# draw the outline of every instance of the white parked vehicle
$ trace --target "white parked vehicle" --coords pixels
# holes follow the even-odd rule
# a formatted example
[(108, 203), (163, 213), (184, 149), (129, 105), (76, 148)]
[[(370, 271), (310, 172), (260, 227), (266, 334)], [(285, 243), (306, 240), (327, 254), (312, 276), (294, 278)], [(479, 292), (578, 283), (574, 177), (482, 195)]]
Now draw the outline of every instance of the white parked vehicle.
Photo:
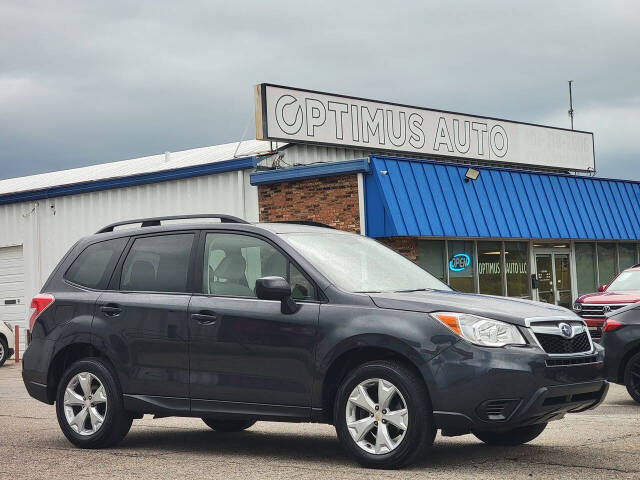
[(12, 356), (14, 352), (13, 347), (15, 343), (14, 336), (14, 331), (12, 325), (7, 322), (0, 321), (0, 367), (4, 364), (6, 360)]

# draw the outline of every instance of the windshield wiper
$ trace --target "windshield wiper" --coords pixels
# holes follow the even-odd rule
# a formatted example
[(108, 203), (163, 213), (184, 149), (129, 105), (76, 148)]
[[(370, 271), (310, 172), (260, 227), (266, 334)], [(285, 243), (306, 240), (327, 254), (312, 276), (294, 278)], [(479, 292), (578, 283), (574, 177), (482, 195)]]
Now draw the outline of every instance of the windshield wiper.
[(435, 289), (429, 288), (416, 288), (418, 289), (399, 290), (395, 291), (395, 293), (405, 293), (423, 291), (432, 291)]

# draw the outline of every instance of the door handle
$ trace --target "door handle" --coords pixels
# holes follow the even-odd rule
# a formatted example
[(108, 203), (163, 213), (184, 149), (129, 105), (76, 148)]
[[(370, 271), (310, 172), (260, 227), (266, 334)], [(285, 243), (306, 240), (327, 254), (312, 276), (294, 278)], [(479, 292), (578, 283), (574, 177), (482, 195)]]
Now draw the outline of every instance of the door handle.
[(122, 313), (122, 309), (119, 306), (115, 305), (105, 305), (101, 307), (101, 311), (105, 313), (105, 315), (109, 316), (110, 317), (114, 317), (119, 315)]
[(217, 316), (215, 314), (202, 312), (200, 313), (195, 313), (191, 315), (191, 318), (196, 321), (203, 325), (208, 325), (215, 324), (217, 320)]

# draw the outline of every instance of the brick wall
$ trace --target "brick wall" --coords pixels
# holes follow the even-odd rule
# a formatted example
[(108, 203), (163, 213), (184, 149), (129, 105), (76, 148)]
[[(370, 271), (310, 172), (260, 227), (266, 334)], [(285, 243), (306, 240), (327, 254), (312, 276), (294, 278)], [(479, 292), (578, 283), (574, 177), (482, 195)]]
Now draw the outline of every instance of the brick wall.
[(258, 186), (259, 215), (260, 221), (306, 220), (319, 222), (346, 231), (360, 233), (360, 217), (359, 212), (357, 175), (350, 174), (263, 185)]
[[(319, 222), (340, 229), (360, 234), (360, 217), (359, 212), (357, 175), (350, 174), (271, 184), (258, 186), (259, 214), (260, 221), (266, 222), (271, 221), (304, 220)], [(417, 262), (417, 240), (413, 237), (387, 237), (379, 240), (413, 261)]]

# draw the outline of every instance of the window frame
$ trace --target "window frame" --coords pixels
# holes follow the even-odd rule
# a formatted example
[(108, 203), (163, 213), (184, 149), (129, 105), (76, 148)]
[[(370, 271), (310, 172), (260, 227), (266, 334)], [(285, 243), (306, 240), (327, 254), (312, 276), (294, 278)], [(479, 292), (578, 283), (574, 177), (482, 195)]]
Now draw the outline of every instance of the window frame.
[[(128, 238), (125, 236), (119, 236), (86, 244), (84, 248), (81, 251), (74, 255), (72, 259), (62, 275), (62, 279), (66, 284), (89, 291), (101, 292), (108, 291), (113, 277), (124, 252), (127, 250), (128, 242)], [(105, 269), (101, 283), (106, 280), (105, 284), (103, 288), (96, 288), (88, 286), (75, 282), (68, 278), (69, 272), (73, 266), (86, 250), (96, 245), (116, 240), (124, 240), (119, 253), (115, 259), (111, 259)]]
[[(194, 290), (194, 282), (193, 273), (196, 250), (198, 244), (200, 232), (197, 230), (174, 230), (166, 232), (158, 232), (134, 235), (130, 236), (111, 277), (108, 287), (108, 291), (112, 291), (124, 293), (141, 293), (171, 295), (192, 295)], [(162, 237), (172, 235), (183, 235), (192, 233), (193, 237), (189, 257), (187, 273), (187, 283), (185, 292), (129, 290), (120, 289), (123, 266), (136, 240), (143, 238), (158, 237)]]
[(212, 234), (222, 234), (241, 235), (253, 237), (265, 242), (281, 254), (282, 254), (287, 262), (287, 268), (288, 276), (290, 276), (290, 265), (293, 265), (304, 277), (309, 282), (313, 289), (313, 299), (293, 299), (297, 303), (309, 303), (313, 304), (326, 303), (326, 300), (322, 294), (318, 285), (308, 273), (277, 243), (266, 237), (249, 231), (226, 229), (209, 229), (202, 230), (198, 241), (196, 258), (193, 275), (193, 295), (214, 298), (236, 298), (246, 300), (263, 300), (256, 297), (223, 295), (218, 295), (204, 292), (204, 284), (203, 279), (205, 247), (207, 235)]

